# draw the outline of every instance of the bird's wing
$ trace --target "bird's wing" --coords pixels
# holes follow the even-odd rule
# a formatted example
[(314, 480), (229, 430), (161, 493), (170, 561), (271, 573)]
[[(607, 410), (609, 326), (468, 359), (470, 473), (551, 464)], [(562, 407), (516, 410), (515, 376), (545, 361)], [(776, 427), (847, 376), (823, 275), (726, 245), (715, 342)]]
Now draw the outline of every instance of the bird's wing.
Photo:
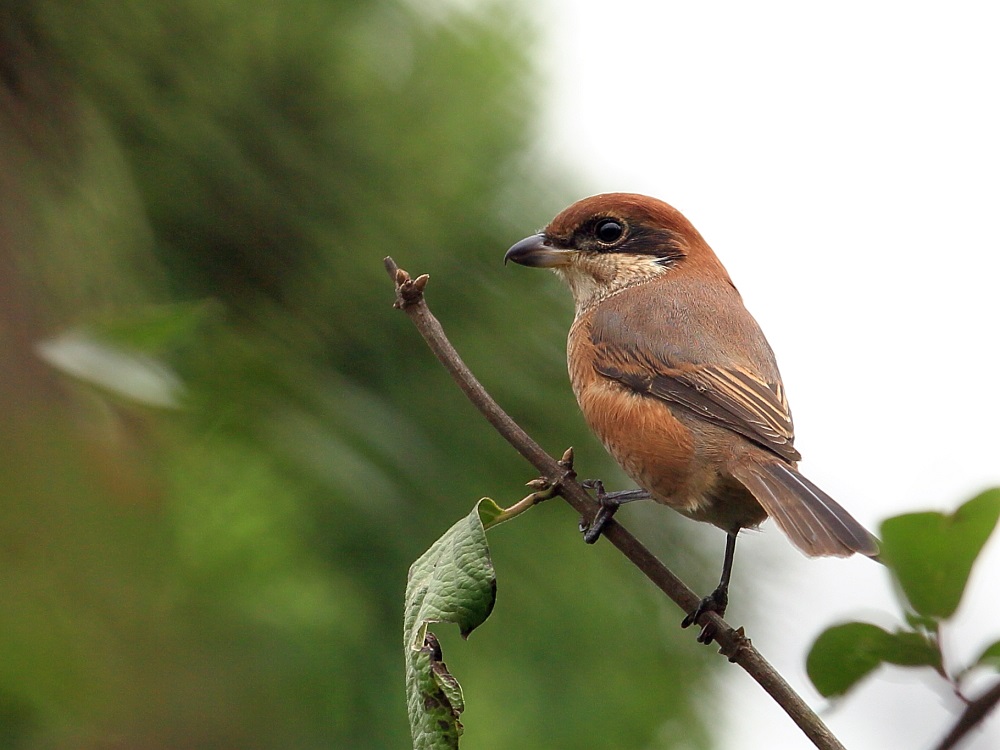
[(788, 461), (798, 461), (801, 456), (794, 447), (793, 424), (781, 383), (767, 383), (751, 372), (738, 366), (726, 367), (685, 363), (662, 349), (654, 353), (618, 342), (611, 337), (592, 331), (592, 340), (596, 355), (594, 366), (597, 372), (634, 390), (684, 407), (701, 418), (736, 432)]

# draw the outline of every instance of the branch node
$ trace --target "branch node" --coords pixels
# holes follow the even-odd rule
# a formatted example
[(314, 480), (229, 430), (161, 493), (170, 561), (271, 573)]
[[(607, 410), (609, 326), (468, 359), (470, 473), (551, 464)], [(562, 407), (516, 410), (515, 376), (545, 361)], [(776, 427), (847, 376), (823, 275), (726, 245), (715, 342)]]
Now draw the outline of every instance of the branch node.
[(569, 446), (565, 451), (558, 463), (565, 468), (572, 470), (574, 466), (574, 450), (572, 446)]
[(729, 663), (736, 663), (751, 646), (752, 642), (745, 634), (743, 625), (736, 629), (730, 629), (729, 634), (731, 636), (726, 646), (720, 647), (720, 653), (727, 657)]
[(572, 446), (565, 450), (561, 458), (557, 463), (565, 471), (557, 481), (555, 485), (559, 486), (566, 482), (574, 480), (577, 476), (574, 467), (574, 451)]
[(419, 303), (423, 298), (423, 291), (429, 280), (429, 274), (422, 274), (413, 280), (409, 273), (397, 265), (390, 255), (384, 259), (384, 264), (396, 287), (396, 298), (393, 307), (397, 309), (405, 309), (410, 306)]

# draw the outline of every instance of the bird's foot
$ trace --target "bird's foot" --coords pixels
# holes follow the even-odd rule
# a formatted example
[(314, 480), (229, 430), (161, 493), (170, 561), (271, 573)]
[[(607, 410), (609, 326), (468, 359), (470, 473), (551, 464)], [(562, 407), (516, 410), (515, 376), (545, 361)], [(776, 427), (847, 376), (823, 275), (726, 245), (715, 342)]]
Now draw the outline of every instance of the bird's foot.
[(650, 494), (642, 489), (618, 491), (610, 493), (606, 492), (602, 481), (598, 479), (582, 480), (581, 485), (587, 489), (596, 491), (596, 499), (600, 506), (598, 512), (590, 523), (581, 518), (580, 529), (587, 544), (594, 544), (600, 537), (606, 525), (611, 519), (621, 505), (635, 500), (648, 499)]
[(600, 537), (607, 523), (617, 511), (618, 504), (608, 502), (608, 494), (605, 490), (602, 480), (598, 479), (581, 480), (581, 485), (587, 489), (596, 491), (596, 499), (600, 506), (598, 512), (589, 523), (582, 517), (580, 521), (579, 528), (586, 544), (594, 544)]
[(601, 480), (585, 480), (582, 484), (585, 488), (597, 490), (597, 500), (600, 506), (597, 513), (588, 524), (585, 518), (581, 518), (579, 527), (586, 544), (594, 544), (600, 537), (605, 527), (620, 507), (620, 503), (608, 502)]
[[(714, 612), (720, 616), (724, 616), (728, 603), (728, 587), (719, 586), (708, 596), (702, 599), (696, 608), (685, 617), (681, 624), (681, 628), (686, 628), (698, 622), (702, 615), (708, 612)], [(707, 645), (711, 643), (717, 631), (716, 625), (710, 621), (704, 624), (697, 638), (699, 642)]]

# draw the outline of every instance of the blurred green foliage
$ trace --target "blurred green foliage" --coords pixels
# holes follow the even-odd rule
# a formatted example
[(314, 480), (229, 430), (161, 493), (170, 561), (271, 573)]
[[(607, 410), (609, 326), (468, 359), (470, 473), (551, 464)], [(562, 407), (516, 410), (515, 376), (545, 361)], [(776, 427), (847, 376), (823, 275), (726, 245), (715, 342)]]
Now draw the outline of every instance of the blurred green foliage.
[[(381, 258), (390, 253), (411, 272), (432, 274), (428, 295), (456, 346), (499, 401), (554, 454), (576, 441), (581, 471), (620, 478), (581, 423), (566, 381), (562, 346), (570, 315), (568, 296), (539, 274), (505, 274), (500, 261), (509, 244), (540, 225), (571, 198), (563, 180), (531, 158), (537, 103), (528, 57), (536, 35), (526, 11), (505, 4), (458, 7), (348, 0), (122, 2), (6, 0), (0, 4), (0, 345), (2, 351), (0, 458), (0, 747), (397, 748), (409, 745), (399, 648), (406, 572), (410, 563), (482, 494), (515, 501), (531, 471), (468, 406), (392, 302)], [(677, 615), (606, 545), (585, 549), (565, 508), (552, 503), (490, 539), (502, 581), (497, 613), (470, 644), (440, 633), (468, 699), (466, 743), (473, 748), (655, 748), (707, 746), (704, 718), (694, 701), (708, 682), (707, 662), (676, 629)], [(178, 408), (156, 407), (125, 385), (126, 370), (149, 386), (176, 377)]]
[(907, 625), (890, 632), (870, 623), (848, 622), (828, 628), (814, 642), (807, 659), (807, 671), (817, 690), (826, 697), (836, 697), (844, 694), (884, 663), (912, 667), (931, 667), (960, 697), (968, 691), (964, 683), (969, 674), (982, 667), (997, 667), (1000, 641), (987, 646), (977, 660), (963, 667), (956, 667), (956, 660), (944, 652), (942, 633), (958, 609), (975, 562), (1000, 521), (1000, 488), (991, 488), (980, 493), (949, 514), (933, 511), (909, 513), (889, 518), (881, 526), (882, 549), (881, 558), (897, 582), (897, 596)]

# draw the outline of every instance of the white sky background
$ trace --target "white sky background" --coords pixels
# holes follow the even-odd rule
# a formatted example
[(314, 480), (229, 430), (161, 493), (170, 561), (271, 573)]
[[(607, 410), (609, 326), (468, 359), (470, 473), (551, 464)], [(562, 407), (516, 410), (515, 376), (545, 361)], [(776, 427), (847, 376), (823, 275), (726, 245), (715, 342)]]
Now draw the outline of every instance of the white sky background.
[[(676, 205), (692, 220), (720, 256), (777, 353), (796, 422), (803, 471), (875, 531), (884, 517), (914, 510), (951, 509), (989, 485), (1000, 485), (1000, 338), (997, 331), (1000, 314), (1000, 10), (988, 3), (803, 2), (669, 2), (548, 0), (540, 67), (547, 80), (542, 151), (552, 164), (575, 171), (592, 193), (619, 190), (648, 193)], [(867, 619), (891, 628), (899, 618), (885, 572), (867, 560), (807, 560), (767, 525), (765, 533), (743, 538), (738, 556), (768, 563), (762, 579), (742, 578), (738, 559), (730, 621), (745, 624), (755, 643), (814, 707), (824, 705), (804, 674), (805, 651), (823, 627), (848, 619)], [(823, 717), (850, 750), (932, 747), (950, 727), (957, 707), (946, 691), (913, 679), (913, 670), (882, 670)], [(807, 740), (750, 679), (737, 671), (725, 674), (722, 705), (727, 725), (720, 748), (809, 748)], [(1000, 636), (1000, 532), (978, 565), (946, 647), (960, 663)], [(1000, 747), (1000, 715), (962, 747), (977, 750)]]

